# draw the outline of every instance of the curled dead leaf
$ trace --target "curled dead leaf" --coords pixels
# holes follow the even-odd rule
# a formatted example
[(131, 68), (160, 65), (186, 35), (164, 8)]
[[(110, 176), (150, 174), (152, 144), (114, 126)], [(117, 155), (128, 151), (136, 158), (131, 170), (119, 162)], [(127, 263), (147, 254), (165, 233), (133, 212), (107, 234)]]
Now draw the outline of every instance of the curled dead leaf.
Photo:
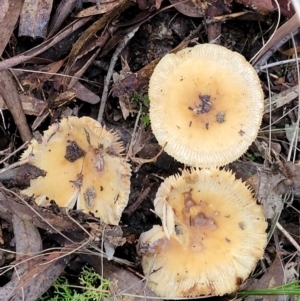
[(272, 0), (236, 0), (236, 2), (240, 3), (256, 11), (261, 14), (266, 14), (270, 12), (275, 8), (272, 2)]

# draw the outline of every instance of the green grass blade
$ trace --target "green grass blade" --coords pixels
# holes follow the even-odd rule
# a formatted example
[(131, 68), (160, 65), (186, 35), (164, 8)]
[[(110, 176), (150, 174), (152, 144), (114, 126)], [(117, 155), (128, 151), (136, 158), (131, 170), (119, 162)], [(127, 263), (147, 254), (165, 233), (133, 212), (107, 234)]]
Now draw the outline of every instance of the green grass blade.
[(265, 289), (251, 290), (240, 291), (236, 293), (240, 296), (260, 295), (295, 295), (300, 296), (300, 281), (296, 281), (291, 283), (290, 283), (280, 286), (272, 288)]

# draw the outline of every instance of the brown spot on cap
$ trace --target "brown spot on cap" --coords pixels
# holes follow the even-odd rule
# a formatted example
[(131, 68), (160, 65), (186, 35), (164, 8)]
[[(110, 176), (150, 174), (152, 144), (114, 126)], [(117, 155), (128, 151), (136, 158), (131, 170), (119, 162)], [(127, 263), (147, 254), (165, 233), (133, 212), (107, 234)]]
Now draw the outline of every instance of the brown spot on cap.
[(84, 200), (86, 204), (87, 208), (92, 209), (94, 207), (95, 199), (97, 195), (95, 190), (93, 186), (90, 187), (89, 186), (83, 194), (84, 196)]
[(85, 156), (85, 151), (79, 147), (76, 141), (70, 141), (66, 148), (66, 152), (65, 157), (68, 161), (73, 162)]
[(245, 229), (245, 226), (243, 222), (239, 222), (239, 224), (238, 224), (240, 229), (243, 230)]

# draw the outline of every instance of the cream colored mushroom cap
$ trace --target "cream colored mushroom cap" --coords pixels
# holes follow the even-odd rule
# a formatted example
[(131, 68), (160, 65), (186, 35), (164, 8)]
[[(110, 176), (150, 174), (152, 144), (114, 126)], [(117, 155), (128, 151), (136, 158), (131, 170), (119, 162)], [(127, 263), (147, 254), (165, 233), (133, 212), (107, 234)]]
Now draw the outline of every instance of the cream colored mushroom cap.
[(261, 123), (263, 111), (263, 94), (258, 77), (253, 67), (238, 53), (229, 50), (222, 46), (211, 44), (202, 44), (191, 48), (187, 48), (174, 54), (169, 54), (162, 58), (156, 67), (150, 79), (149, 89), (150, 109), (150, 115), (152, 130), (160, 145), (165, 145), (165, 151), (182, 163), (197, 167), (216, 167), (225, 165), (240, 157), (256, 138)]
[[(26, 189), (22, 190), (23, 195), (34, 196), (36, 204), (46, 206), (50, 205), (50, 200), (55, 200), (56, 204), (61, 207), (73, 207), (77, 199), (80, 187), (79, 173), (82, 168), (83, 161), (84, 143), (81, 142), (84, 136), (84, 132), (78, 118), (71, 117), (67, 119), (62, 119), (61, 123), (54, 123), (45, 131), (40, 144), (36, 139), (32, 139), (27, 149), (21, 156), (21, 160), (29, 159), (28, 163), (41, 169), (47, 174), (43, 177), (39, 177), (30, 181), (30, 186)], [(77, 153), (77, 159), (72, 162), (66, 158), (67, 147), (72, 148), (72, 143), (76, 141), (78, 149), (73, 151)]]
[(45, 133), (40, 144), (34, 138), (20, 160), (28, 159), (29, 163), (45, 171), (47, 176), (31, 180), (30, 187), (22, 191), (25, 195), (34, 196), (36, 204), (47, 206), (52, 199), (61, 207), (72, 208), (77, 200), (77, 207), (87, 213), (91, 212), (105, 223), (114, 225), (118, 224), (122, 213), (128, 202), (130, 187), (130, 179), (131, 173), (130, 166), (122, 155), (124, 149), (117, 134), (107, 130), (91, 117), (68, 117), (53, 125)]
[(123, 157), (104, 153), (103, 157), (97, 153), (97, 150), (91, 149), (84, 158), (84, 162), (82, 172), (83, 179), (77, 203), (77, 209), (82, 209), (85, 213), (92, 212), (97, 217), (99, 217), (108, 224), (118, 225), (123, 211), (125, 208), (128, 202), (130, 190), (130, 182), (131, 170), (129, 165)]
[(246, 279), (255, 267), (258, 259), (262, 258), (267, 241), (266, 229), (267, 227), (261, 206), (257, 204), (251, 192), (240, 180), (236, 180), (232, 173), (215, 169), (209, 170), (203, 170), (183, 171), (182, 175), (171, 176), (162, 183), (157, 193), (155, 201), (155, 210), (162, 219), (163, 227), (155, 226), (149, 231), (140, 236), (140, 250), (142, 254), (142, 265), (145, 275), (149, 275), (148, 287), (161, 297), (175, 298), (184, 297), (193, 297), (201, 295), (221, 295), (235, 291), (240, 283)]

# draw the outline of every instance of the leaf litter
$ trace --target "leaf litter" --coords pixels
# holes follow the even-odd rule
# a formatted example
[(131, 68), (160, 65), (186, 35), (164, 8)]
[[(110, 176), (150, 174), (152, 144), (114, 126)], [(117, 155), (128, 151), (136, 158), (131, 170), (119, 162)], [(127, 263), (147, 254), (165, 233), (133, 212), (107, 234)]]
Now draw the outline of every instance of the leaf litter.
[[(144, 300), (155, 295), (147, 289), (141, 275), (136, 245), (139, 234), (160, 222), (152, 211), (155, 192), (162, 179), (184, 167), (161, 150), (152, 135), (149, 125), (142, 123), (141, 118), (147, 114), (147, 105), (133, 103), (133, 93), (147, 94), (147, 84), (156, 64), (164, 54), (203, 42), (215, 42), (242, 53), (250, 60), (259, 73), (266, 97), (263, 122), (257, 142), (249, 148), (248, 153), (229, 167), (252, 188), (259, 202), (263, 204), (266, 217), (270, 222), (269, 242), (263, 260), (243, 287), (254, 289), (274, 287), (287, 283), (298, 277), (298, 233), (291, 229), (299, 228), (300, 172), (298, 145), (299, 111), (299, 72), (295, 64), (299, 47), (299, 18), (294, 12), (292, 4), (285, 1), (258, 1), (254, 0), (224, 1), (166, 1), (129, 0), (88, 2), (82, 1), (5, 1), (0, 2), (0, 23), (2, 27), (0, 73), (0, 183), (0, 189), (1, 249), (3, 255), (1, 271), (7, 282), (0, 289), (0, 300), (37, 300), (62, 273), (68, 275), (66, 267), (76, 274), (76, 261), (82, 266), (87, 263), (111, 282), (111, 295), (118, 301), (123, 295), (132, 300)], [(133, 165), (134, 175), (129, 203), (120, 226), (107, 226), (92, 216), (81, 212), (57, 207), (55, 202), (48, 208), (38, 207), (33, 201), (20, 198), (18, 190), (28, 186), (30, 178), (42, 175), (40, 171), (18, 162), (20, 144), (28, 141), (51, 124), (63, 116), (88, 115), (97, 120), (100, 102), (103, 107), (103, 119), (108, 127), (118, 131), (127, 149), (127, 157)], [(108, 75), (109, 65), (115, 74), (113, 83)], [(121, 43), (128, 36), (128, 44)], [(114, 52), (115, 62), (110, 64)], [(278, 23), (278, 13), (282, 19)]]

